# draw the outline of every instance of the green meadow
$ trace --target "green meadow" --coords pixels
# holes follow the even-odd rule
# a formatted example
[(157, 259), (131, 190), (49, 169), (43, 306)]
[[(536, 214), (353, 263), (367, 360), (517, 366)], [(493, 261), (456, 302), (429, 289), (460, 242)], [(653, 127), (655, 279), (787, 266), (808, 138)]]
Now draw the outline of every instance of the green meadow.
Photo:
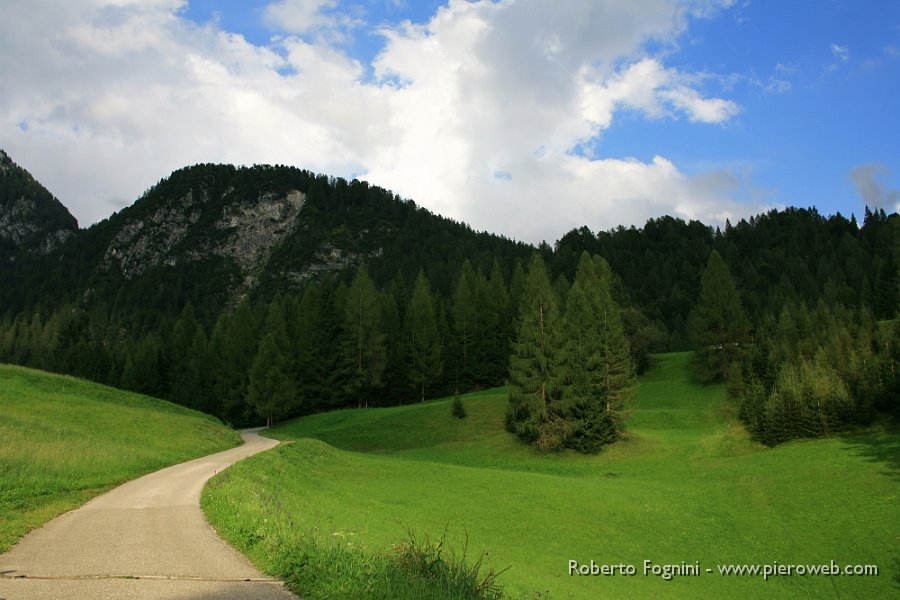
[[(393, 576), (384, 574), (405, 561), (409, 547), (418, 544), (434, 549), (426, 567), (481, 560), (481, 578), (493, 571), (507, 598), (879, 598), (894, 597), (900, 589), (899, 443), (896, 429), (878, 427), (848, 435), (767, 448), (749, 440), (721, 386), (699, 386), (689, 381), (686, 353), (658, 356), (633, 405), (628, 437), (597, 455), (539, 454), (520, 445), (502, 426), (507, 397), (503, 388), (462, 396), (467, 415), (462, 421), (451, 416), (451, 399), (387, 409), (346, 410), (302, 418), (277, 427), (268, 434), (289, 443), (235, 465), (212, 480), (202, 499), (211, 522), (237, 547), (307, 598), (430, 597), (424, 592), (401, 593)], [(718, 565), (832, 565), (876, 565), (879, 572), (874, 576), (820, 575), (741, 576), (720, 574)], [(615, 574), (570, 575), (570, 560), (586, 567), (609, 565)], [(662, 577), (667, 564), (694, 568), (698, 573)], [(466, 597), (438, 590), (432, 597)]]
[(120, 483), (166, 466), (235, 446), (240, 440), (237, 434), (212, 417), (163, 401), (76, 379), (13, 366), (0, 365), (0, 552), (4, 551), (29, 530), (107, 490)]

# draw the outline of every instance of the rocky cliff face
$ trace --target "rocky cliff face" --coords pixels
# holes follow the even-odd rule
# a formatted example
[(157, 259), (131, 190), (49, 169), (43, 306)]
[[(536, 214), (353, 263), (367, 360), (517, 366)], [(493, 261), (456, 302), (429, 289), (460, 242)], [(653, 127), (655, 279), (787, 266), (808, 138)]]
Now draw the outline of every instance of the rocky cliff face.
[[(200, 314), (215, 315), (250, 293), (266, 296), (304, 287), (311, 281), (346, 273), (365, 262), (373, 276), (385, 280), (400, 275), (412, 282), (423, 264), (444, 263), (434, 258), (436, 245), (443, 249), (507, 247), (511, 242), (475, 232), (463, 225), (437, 217), (383, 189), (361, 182), (318, 175), (295, 167), (259, 165), (248, 167), (207, 164), (177, 170), (147, 191), (135, 203), (87, 229), (78, 230), (69, 213), (41, 187), (45, 196), (38, 197), (33, 193), (6, 193), (0, 217), (0, 235), (10, 249), (2, 256), (23, 256), (17, 248), (27, 240), (33, 250), (29, 260), (11, 260), (12, 268), (0, 270), (0, 305), (16, 311), (27, 307), (32, 298), (48, 298), (51, 305), (86, 306), (94, 301), (129, 318), (155, 320), (159, 315), (177, 313), (189, 302)], [(5, 173), (16, 172), (16, 183), (5, 190), (37, 189), (40, 185), (3, 156)]]
[(117, 270), (127, 279), (135, 279), (154, 266), (175, 267), (180, 261), (201, 262), (215, 255), (236, 266), (242, 277), (244, 287), (252, 287), (258, 273), (266, 264), (273, 250), (296, 229), (299, 214), (305, 202), (305, 194), (295, 189), (280, 192), (266, 191), (249, 197), (240, 195), (232, 187), (219, 198), (210, 198), (210, 189), (202, 189), (199, 194), (191, 190), (179, 197), (164, 200), (146, 214), (134, 215), (127, 213), (106, 249), (100, 267), (104, 271)]
[(13, 162), (5, 152), (0, 149), (0, 249), (13, 253), (20, 251), (41, 254), (47, 254), (74, 235), (78, 229), (77, 222), (63, 205), (25, 170)]

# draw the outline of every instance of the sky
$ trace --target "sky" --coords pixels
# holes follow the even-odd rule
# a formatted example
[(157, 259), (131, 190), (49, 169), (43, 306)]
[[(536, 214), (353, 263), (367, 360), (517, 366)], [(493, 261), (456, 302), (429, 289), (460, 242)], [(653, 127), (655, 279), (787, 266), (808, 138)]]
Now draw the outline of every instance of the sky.
[(434, 212), (520, 241), (551, 243), (575, 227), (606, 230), (668, 215), (718, 226), (777, 208), (814, 206), (823, 214), (862, 215), (864, 205), (897, 212), (900, 200), (900, 2), (894, 0), (262, 0), (5, 0), (0, 27), (0, 147), (50, 189), (85, 227), (130, 204), (171, 171), (194, 163), (286, 164), (384, 187)]

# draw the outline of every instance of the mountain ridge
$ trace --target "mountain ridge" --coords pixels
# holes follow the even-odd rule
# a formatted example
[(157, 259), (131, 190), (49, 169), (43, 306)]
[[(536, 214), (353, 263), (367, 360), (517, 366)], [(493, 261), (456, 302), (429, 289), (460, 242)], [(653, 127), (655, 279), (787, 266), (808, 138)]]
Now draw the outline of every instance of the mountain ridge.
[(42, 185), (26, 170), (15, 163), (6, 152), (0, 149), (0, 252), (6, 253), (13, 260), (18, 250), (45, 255), (50, 253), (78, 231), (77, 221), (63, 204)]

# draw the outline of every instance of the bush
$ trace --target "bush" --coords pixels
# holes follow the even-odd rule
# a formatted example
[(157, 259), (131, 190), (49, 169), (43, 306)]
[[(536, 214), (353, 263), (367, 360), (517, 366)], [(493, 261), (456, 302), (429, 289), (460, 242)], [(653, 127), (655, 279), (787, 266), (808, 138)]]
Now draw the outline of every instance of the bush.
[(452, 415), (457, 418), (461, 419), (465, 418), (467, 414), (464, 405), (459, 397), (455, 397), (452, 404)]

